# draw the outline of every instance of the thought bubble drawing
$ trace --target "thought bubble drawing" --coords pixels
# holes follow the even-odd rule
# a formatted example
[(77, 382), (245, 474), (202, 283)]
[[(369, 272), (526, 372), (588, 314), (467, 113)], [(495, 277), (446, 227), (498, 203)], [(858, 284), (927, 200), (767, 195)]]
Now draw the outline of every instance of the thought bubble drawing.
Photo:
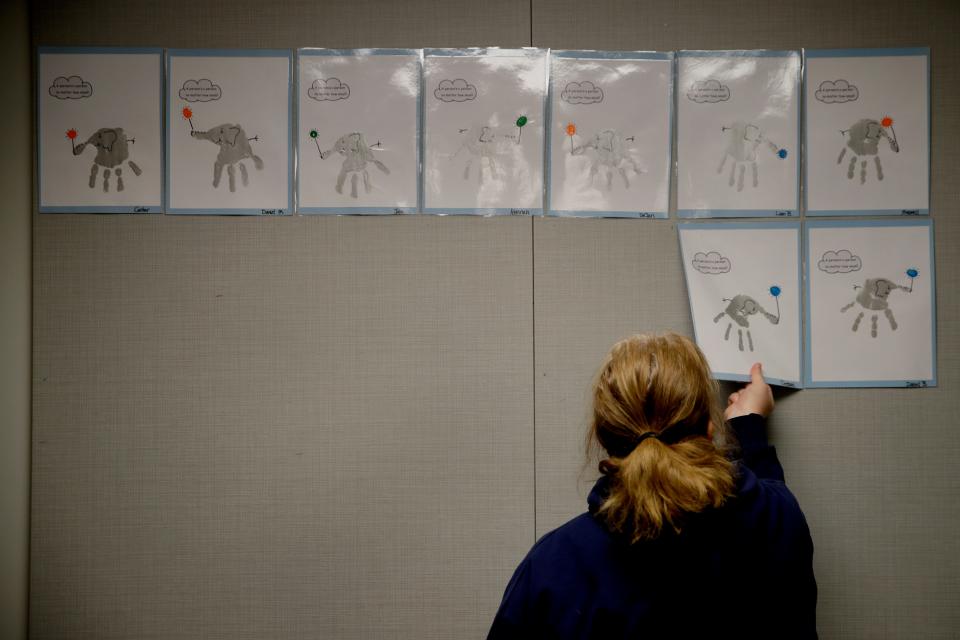
[(815, 93), (815, 98), (824, 103), (841, 103), (854, 101), (858, 99), (859, 95), (859, 91), (857, 87), (848, 83), (846, 80), (839, 79), (835, 81), (823, 81)]
[(206, 102), (218, 100), (222, 97), (222, 91), (220, 86), (215, 84), (210, 79), (202, 79), (198, 80), (188, 79), (184, 83), (178, 93), (180, 98), (189, 102)]
[(476, 86), (470, 84), (463, 78), (452, 80), (441, 80), (434, 92), (435, 98), (444, 102), (463, 102), (473, 100), (479, 95)]
[(565, 101), (571, 104), (590, 104), (602, 102), (604, 95), (602, 89), (590, 81), (584, 81), (580, 82), (572, 82), (568, 83), (561, 93), (561, 100)]
[(722, 84), (717, 79), (706, 79), (708, 80), (695, 81), (691, 86), (686, 95), (688, 99), (698, 103), (714, 103), (729, 100), (731, 94), (728, 86)]
[(307, 91), (308, 97), (318, 101), (334, 101), (347, 99), (350, 95), (350, 89), (348, 85), (337, 78), (315, 79)]
[(728, 273), (731, 269), (731, 263), (729, 259), (723, 256), (718, 252), (712, 251), (707, 253), (698, 252), (694, 256), (692, 262), (694, 268), (700, 272), (709, 275)]
[(841, 273), (847, 273), (860, 270), (862, 266), (862, 262), (860, 257), (852, 254), (849, 250), (844, 249), (837, 251), (828, 251), (823, 254), (817, 265), (820, 270), (830, 274)]
[(93, 91), (91, 83), (84, 81), (80, 76), (61, 77), (54, 78), (54, 80), (48, 91), (51, 96), (61, 100), (70, 99), (80, 99), (92, 96)]

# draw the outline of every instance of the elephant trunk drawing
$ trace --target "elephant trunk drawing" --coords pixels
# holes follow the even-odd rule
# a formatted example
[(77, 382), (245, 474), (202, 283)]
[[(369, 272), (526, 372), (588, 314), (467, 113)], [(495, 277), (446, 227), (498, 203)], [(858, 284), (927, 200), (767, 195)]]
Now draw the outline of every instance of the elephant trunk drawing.
[(213, 187), (218, 188), (222, 176), (223, 168), (226, 166), (229, 180), (229, 191), (236, 192), (235, 165), (238, 166), (243, 186), (249, 186), (249, 177), (246, 167), (242, 162), (243, 158), (251, 158), (257, 170), (262, 170), (264, 165), (263, 160), (253, 152), (250, 141), (242, 127), (238, 124), (222, 124), (204, 131), (194, 130), (190, 132), (191, 137), (211, 142), (219, 146), (219, 152), (214, 163), (214, 170)]

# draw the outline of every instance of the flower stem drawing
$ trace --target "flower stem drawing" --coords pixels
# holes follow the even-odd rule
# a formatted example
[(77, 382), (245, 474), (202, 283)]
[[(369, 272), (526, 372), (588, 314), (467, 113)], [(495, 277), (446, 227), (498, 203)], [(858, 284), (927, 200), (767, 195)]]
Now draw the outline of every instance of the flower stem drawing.
[(528, 123), (528, 119), (525, 115), (521, 115), (516, 121), (516, 125), (518, 128), (517, 143), (519, 145), (522, 134), (523, 127)]

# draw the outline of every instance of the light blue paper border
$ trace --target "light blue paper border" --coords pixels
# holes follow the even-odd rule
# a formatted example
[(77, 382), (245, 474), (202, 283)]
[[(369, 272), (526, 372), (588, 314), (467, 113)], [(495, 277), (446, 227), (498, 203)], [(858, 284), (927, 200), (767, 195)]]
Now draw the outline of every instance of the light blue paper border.
[[(792, 229), (796, 231), (797, 241), (796, 289), (798, 293), (798, 301), (801, 306), (799, 310), (799, 324), (796, 337), (799, 357), (798, 367), (799, 377), (796, 381), (764, 375), (764, 379), (770, 384), (791, 388), (804, 388), (805, 372), (804, 368), (803, 313), (804, 294), (802, 265), (803, 257), (802, 225), (800, 220), (774, 220), (766, 221), (728, 222), (724, 223), (678, 222), (676, 227), (689, 310), (694, 332), (695, 341), (700, 344), (695, 322), (693, 318), (689, 284), (687, 276), (687, 266), (684, 260), (682, 229), (728, 230), (757, 229), (763, 230), (776, 229)], [(743, 382), (749, 381), (750, 375), (746, 374), (711, 371), (714, 379)]]
[(345, 207), (299, 207), (298, 213), (304, 215), (412, 215), (417, 213), (416, 206), (411, 206), (401, 207), (361, 206), (353, 207), (347, 206)]
[(435, 215), (465, 215), (488, 216), (508, 216), (525, 217), (540, 216), (543, 212), (543, 208), (532, 208), (528, 209), (520, 208), (438, 208), (435, 207), (422, 210), (424, 214)]
[[(168, 49), (165, 56), (166, 70), (166, 136), (164, 140), (166, 175), (170, 176), (170, 154), (166, 152), (170, 143), (169, 137), (172, 132), (170, 120), (172, 113), (170, 106), (171, 86), (170, 59), (176, 57), (249, 57), (260, 58), (274, 57), (278, 58), (285, 57), (288, 61), (288, 82), (287, 89), (288, 111), (288, 137), (287, 206), (283, 212), (275, 214), (266, 213), (270, 209), (252, 208), (180, 208), (166, 207), (166, 215), (242, 215), (272, 217), (282, 217), (294, 215), (294, 178), (297, 168), (293, 140), (295, 116), (292, 92), (295, 66), (294, 51), (289, 49)], [(170, 202), (170, 180), (166, 179), (165, 184), (166, 202)]]
[(552, 145), (553, 107), (554, 82), (553, 63), (554, 57), (563, 52), (555, 52), (551, 50), (548, 54), (546, 68), (546, 92), (544, 108), (544, 135), (542, 194), (543, 217), (551, 216), (554, 212), (551, 208), (552, 170)]
[(551, 55), (559, 58), (578, 59), (591, 59), (614, 60), (618, 59), (631, 60), (672, 60), (675, 56), (673, 51), (664, 52), (652, 51), (623, 51), (601, 50), (551, 50)]
[(420, 212), (422, 204), (422, 126), (421, 117), (423, 97), (423, 57), (421, 49), (397, 49), (383, 48), (335, 49), (301, 48), (296, 50), (296, 69), (294, 83), (294, 102), (297, 107), (296, 142), (295, 147), (299, 153), (300, 137), (303, 126), (299, 105), (301, 87), (300, 82), (300, 57), (314, 57), (410, 56), (415, 58), (418, 66), (418, 79), (419, 91), (416, 99), (415, 116), (416, 137), (415, 150), (415, 183), (416, 203), (411, 206), (398, 207), (376, 206), (366, 206), (306, 207), (300, 206), (301, 199), (300, 186), (302, 182), (299, 155), (296, 170), (296, 213), (302, 215), (408, 215)]
[(877, 57), (910, 56), (925, 55), (929, 57), (930, 51), (929, 47), (902, 47), (898, 48), (856, 48), (834, 49), (804, 49), (805, 57), (816, 58), (857, 57)]
[(753, 50), (680, 50), (676, 51), (677, 58), (688, 57), (692, 58), (709, 57), (790, 57), (800, 54), (800, 50), (778, 50), (757, 49)]
[[(684, 58), (730, 57), (787, 58), (797, 57), (799, 64), (795, 80), (798, 91), (797, 106), (796, 139), (797, 143), (796, 156), (796, 188), (793, 209), (717, 209), (713, 208), (699, 209), (677, 209), (677, 217), (681, 219), (720, 218), (799, 218), (801, 214), (803, 182), (805, 178), (801, 173), (802, 162), (801, 158), (804, 142), (803, 115), (803, 102), (804, 60), (802, 50), (681, 50), (676, 53), (677, 60)], [(679, 65), (677, 65), (675, 86), (679, 86)], [(679, 96), (675, 100), (675, 111), (679, 110)], [(679, 189), (679, 165), (677, 164), (677, 177)]]
[[(419, 212), (426, 215), (456, 215), (501, 216), (508, 215), (530, 217), (543, 216), (547, 206), (545, 195), (547, 177), (543, 156), (547, 153), (545, 145), (541, 145), (541, 167), (542, 173), (540, 206), (532, 208), (514, 207), (467, 207), (451, 208), (425, 207), (425, 166), (426, 104), (421, 104), (421, 117), (422, 123), (420, 139), (421, 149), (421, 166), (420, 170), (421, 200), (419, 207)], [(550, 71), (550, 48), (526, 47), (509, 49), (475, 47), (471, 48), (422, 48), (421, 67), (421, 97), (425, 94), (426, 61), (428, 57), (481, 57), (485, 56), (506, 57), (524, 57), (533, 58), (544, 56), (546, 75), (545, 92), (540, 95), (544, 121), (542, 128), (542, 134), (545, 140), (548, 133), (546, 128), (548, 124), (547, 118)]]
[[(37, 180), (36, 191), (37, 213), (78, 213), (129, 214), (138, 215), (163, 214), (166, 210), (166, 141), (164, 135), (165, 93), (165, 57), (163, 48), (153, 47), (72, 47), (38, 46), (36, 50), (36, 59), (37, 99), (35, 114), (37, 124), (36, 153), (35, 163)], [(114, 54), (139, 55), (157, 55), (159, 60), (160, 103), (159, 118), (160, 162), (160, 205), (126, 205), (116, 206), (80, 205), (74, 206), (70, 205), (42, 206), (42, 188), (43, 174), (41, 170), (43, 149), (41, 145), (43, 125), (42, 112), (43, 91), (39, 76), (41, 55), (111, 55)]]
[(929, 216), (929, 208), (911, 210), (903, 209), (879, 209), (857, 210), (814, 210), (806, 212), (806, 216), (814, 218), (826, 217), (849, 216), (893, 216), (912, 217)]
[[(545, 109), (546, 113), (544, 132), (545, 141), (544, 160), (544, 207), (545, 215), (551, 217), (590, 218), (663, 219), (668, 219), (669, 215), (673, 168), (672, 150), (673, 146), (674, 89), (675, 57), (673, 52), (625, 51), (596, 51), (550, 50), (547, 67), (548, 75), (547, 92)], [(553, 61), (554, 57), (564, 59), (628, 60), (643, 61), (669, 61), (668, 89), (667, 166), (667, 205), (665, 211), (605, 210), (580, 210), (572, 209), (556, 210), (551, 208), (551, 191), (553, 183), (552, 168), (552, 140), (554, 84)]]
[(418, 127), (418, 198), (417, 209), (418, 213), (423, 213), (425, 205), (425, 130), (425, 113), (426, 111), (424, 98), (426, 89), (425, 80), (425, 56), (424, 51), (422, 48), (419, 53), (420, 75)]
[(364, 48), (342, 49), (334, 49), (310, 47), (297, 48), (297, 54), (301, 56), (320, 56), (343, 57), (351, 57), (368, 55), (419, 56), (421, 49), (407, 48)]
[(771, 209), (677, 209), (678, 218), (686, 219), (729, 218), (791, 218), (798, 219), (800, 214), (798, 209), (781, 210)]
[[(937, 338), (936, 325), (937, 313), (936, 304), (935, 245), (932, 218), (911, 219), (861, 220), (810, 220), (805, 222), (803, 256), (805, 264), (805, 307), (806, 311), (805, 324), (806, 329), (805, 344), (805, 375), (804, 386), (810, 388), (859, 388), (892, 387), (908, 388), (937, 386)], [(810, 230), (820, 228), (891, 227), (922, 227), (928, 227), (930, 250), (930, 261), (929, 265), (931, 296), (931, 332), (932, 378), (925, 380), (869, 380), (845, 381), (813, 380), (811, 339), (810, 276)]]
[[(804, 141), (803, 204), (805, 215), (810, 217), (883, 215), (884, 216), (928, 216), (932, 193), (932, 138), (931, 125), (932, 113), (930, 59), (930, 47), (917, 47), (913, 48), (836, 49), (803, 49), (802, 74), (803, 116), (802, 129)], [(894, 56), (910, 57), (924, 56), (925, 60), (926, 96), (927, 108), (926, 129), (928, 145), (927, 172), (927, 197), (928, 207), (919, 209), (888, 209), (810, 210), (807, 206), (807, 196), (808, 192), (806, 163), (809, 159), (807, 153), (807, 129), (806, 112), (808, 84), (807, 58), (882, 57)]]
[(518, 57), (526, 56), (533, 57), (544, 53), (549, 54), (549, 49), (537, 47), (503, 48), (495, 47), (467, 47), (465, 48), (426, 48), (422, 49), (424, 57), (469, 57), (473, 56)]

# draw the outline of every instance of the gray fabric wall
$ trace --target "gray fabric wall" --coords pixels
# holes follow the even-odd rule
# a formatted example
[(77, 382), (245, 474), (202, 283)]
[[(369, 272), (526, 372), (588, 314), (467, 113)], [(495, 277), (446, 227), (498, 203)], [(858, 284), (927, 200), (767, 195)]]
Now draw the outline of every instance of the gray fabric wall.
[(6, 80), (13, 89), (5, 98), (0, 126), (0, 137), (18, 152), (0, 157), (0, 193), (4, 194), (0, 214), (0, 408), (0, 523), (0, 621), (0, 639), (19, 640), (26, 639), (29, 541), (30, 418), (31, 298), (31, 159), (32, 154), (29, 25), (27, 0), (16, 0), (0, 4), (0, 59)]
[[(45, 638), (482, 638), (511, 571), (536, 537), (581, 511), (592, 469), (583, 470), (582, 443), (589, 378), (612, 341), (639, 330), (691, 330), (673, 221), (483, 219), (430, 217), (266, 219), (45, 215), (34, 219), (34, 408), (30, 636)], [(957, 133), (958, 11), (952, 2), (847, 4), (838, 2), (529, 2), (227, 1), (111, 2), (35, 2), (31, 19), (34, 44), (194, 47), (533, 46), (590, 49), (763, 48), (930, 45), (933, 52), (933, 192), (938, 278), (945, 292), (960, 272)], [(960, 436), (953, 423), (960, 410), (957, 298), (938, 297), (939, 388), (922, 390), (813, 390), (781, 394), (771, 433), (813, 531), (820, 593), (820, 631), (824, 638), (950, 638), (960, 626), (960, 508), (957, 501)]]

